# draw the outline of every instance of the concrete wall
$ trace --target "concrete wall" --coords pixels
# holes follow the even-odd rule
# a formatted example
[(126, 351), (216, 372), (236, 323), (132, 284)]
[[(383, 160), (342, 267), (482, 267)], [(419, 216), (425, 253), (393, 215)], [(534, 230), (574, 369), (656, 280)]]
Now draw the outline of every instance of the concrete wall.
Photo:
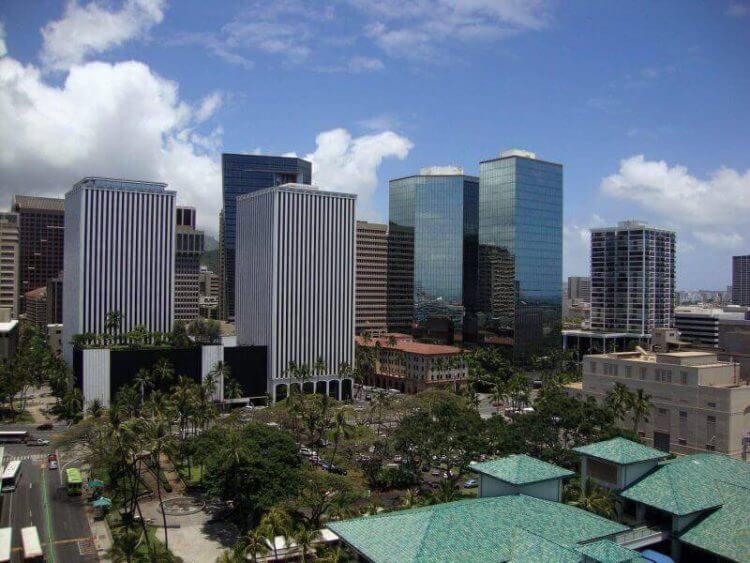
[(88, 407), (94, 400), (98, 400), (105, 408), (110, 406), (110, 349), (92, 349), (90, 350), (85, 350), (82, 356), (82, 368), (84, 376), (82, 378), (84, 402), (84, 408)]

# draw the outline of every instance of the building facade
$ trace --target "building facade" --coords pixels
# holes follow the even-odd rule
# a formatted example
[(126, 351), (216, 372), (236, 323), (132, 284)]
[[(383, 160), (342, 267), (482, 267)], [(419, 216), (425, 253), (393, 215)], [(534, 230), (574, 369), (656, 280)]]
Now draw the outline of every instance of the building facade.
[(63, 320), (63, 298), (64, 294), (63, 283), (63, 272), (58, 277), (48, 280), (46, 291), (47, 313), (47, 324), (62, 324)]
[(391, 225), (388, 232), (387, 267), (387, 309), (386, 313), (388, 330), (392, 332), (410, 333), (414, 327), (414, 235), (413, 230), (405, 227), (401, 228)]
[(200, 261), (204, 248), (204, 235), (203, 231), (196, 230), (196, 216), (195, 209), (191, 207), (177, 207), (176, 214), (175, 284), (174, 295), (174, 320), (189, 322), (199, 317)]
[(36, 324), (42, 327), (47, 326), (47, 288), (43, 287), (27, 292), (24, 296), (25, 304), (26, 308), (25, 317), (28, 322)]
[(11, 212), (0, 212), (0, 308), (8, 309), (12, 318), (17, 318), (19, 313), (19, 214)]
[(89, 177), (75, 184), (65, 197), (66, 226), (65, 247), (66, 273), (64, 287), (64, 354), (66, 361), (72, 362), (72, 342), (74, 335), (85, 333), (104, 333), (107, 314), (117, 311), (121, 314), (120, 332), (127, 332), (139, 325), (152, 332), (167, 332), (171, 330), (174, 313), (175, 211), (175, 192), (167, 190), (163, 183)]
[(387, 333), (378, 337), (370, 338), (357, 337), (357, 345), (366, 348), (374, 355), (371, 372), (366, 374), (368, 384), (387, 389), (395, 389), (404, 393), (415, 393), (431, 388), (442, 388), (457, 391), (468, 383), (468, 365), (462, 349), (453, 346), (415, 342), (411, 335)]
[[(64, 225), (64, 200), (59, 198), (51, 198), (15, 195), (13, 199), (12, 210), (19, 215), (20, 232), (19, 237), (19, 296), (39, 287), (45, 287), (49, 279), (56, 278), (63, 269)], [(22, 314), (25, 310), (25, 305), (22, 298), (19, 306)]]
[[(421, 169), (420, 174), (389, 181), (389, 230), (402, 241), (402, 248), (410, 254), (404, 258), (413, 264), (412, 300), (413, 304), (413, 325), (422, 326), (433, 320), (448, 320), (456, 331), (463, 331), (465, 317), (473, 316), (476, 306), (478, 191), (479, 181), (477, 177), (465, 175), (462, 169), (454, 167), (432, 167)], [(411, 248), (404, 243), (412, 241)]]
[(736, 305), (750, 306), (750, 255), (733, 256), (732, 267), (732, 303)]
[(693, 306), (675, 307), (675, 328), (679, 331), (681, 341), (700, 346), (719, 348), (720, 326), (720, 320), (744, 320), (749, 317), (747, 307), (730, 306), (722, 308)]
[(268, 350), (267, 391), (275, 402), (287, 396), (291, 385), (301, 385), (291, 369), (293, 365), (310, 367), (312, 378), (304, 383), (304, 392), (327, 393), (337, 398), (351, 398), (352, 380), (341, 375), (342, 364), (354, 365), (355, 307), (355, 201), (355, 195), (320, 190), (304, 185), (289, 184), (259, 191), (239, 197), (237, 203), (237, 253), (236, 326), (238, 345), (266, 346)]
[(220, 301), (223, 319), (228, 320), (234, 319), (236, 234), (237, 230), (236, 201), (239, 196), (263, 189), (288, 183), (311, 184), (312, 167), (310, 162), (297, 158), (262, 155), (232, 154), (224, 153), (222, 157), (222, 187), (223, 207), (220, 222), (220, 274), (222, 286)]
[(201, 265), (199, 276), (199, 316), (208, 319), (219, 319), (219, 303), (220, 283), (219, 276), (212, 271), (202, 266)]
[[(641, 389), (650, 396), (651, 412), (642, 418), (638, 427), (639, 434), (646, 443), (663, 451), (687, 454), (705, 451), (714, 451), (736, 457), (741, 455), (742, 439), (750, 430), (750, 386), (740, 379), (740, 371), (738, 363), (718, 361), (716, 352), (684, 351), (661, 353), (635, 351), (584, 356), (582, 382), (567, 385), (572, 395), (582, 399), (593, 397), (601, 402), (618, 382), (634, 392)], [(632, 415), (620, 422), (624, 428), (633, 428)]]
[(561, 342), (562, 290), (562, 217), (563, 165), (539, 160), (532, 152), (511, 150), (503, 152), (498, 158), (480, 162), (479, 208), (479, 295), (478, 300), (479, 340), (483, 342), (512, 345), (514, 358), (523, 362), (546, 350), (559, 347)]
[(675, 233), (667, 230), (651, 228), (641, 221), (623, 221), (613, 228), (591, 229), (591, 329), (602, 331), (618, 331), (636, 334), (649, 334), (656, 328), (672, 328), (674, 321), (675, 277)]
[(357, 221), (356, 256), (356, 319), (355, 328), (358, 335), (364, 332), (374, 335), (380, 334), (387, 331), (387, 273), (388, 251), (388, 225), (361, 221)]
[(591, 277), (570, 276), (567, 281), (566, 296), (570, 301), (577, 300), (586, 302), (590, 302), (591, 292)]

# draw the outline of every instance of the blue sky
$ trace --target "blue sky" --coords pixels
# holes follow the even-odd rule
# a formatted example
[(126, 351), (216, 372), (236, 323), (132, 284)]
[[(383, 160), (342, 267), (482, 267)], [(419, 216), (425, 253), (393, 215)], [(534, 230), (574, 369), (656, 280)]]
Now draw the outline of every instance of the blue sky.
[(316, 184), (360, 194), (360, 215), (371, 220), (387, 220), (387, 181), (432, 164), (457, 164), (476, 174), (479, 161), (516, 146), (565, 165), (565, 275), (588, 273), (588, 228), (635, 217), (678, 230), (678, 285), (682, 288), (723, 288), (729, 283), (731, 254), (750, 253), (750, 63), (750, 5), (747, 1), (677, 2), (579, 2), (500, 0), (333, 1), (224, 2), (144, 0), (77, 2), (7, 0), (0, 5), (3, 42), (0, 63), (0, 206), (18, 192), (61, 195), (79, 177), (96, 174), (164, 180), (177, 190), (181, 203), (198, 206), (200, 224), (211, 233), (217, 231), (220, 184), (219, 152), (294, 153), (314, 160)]

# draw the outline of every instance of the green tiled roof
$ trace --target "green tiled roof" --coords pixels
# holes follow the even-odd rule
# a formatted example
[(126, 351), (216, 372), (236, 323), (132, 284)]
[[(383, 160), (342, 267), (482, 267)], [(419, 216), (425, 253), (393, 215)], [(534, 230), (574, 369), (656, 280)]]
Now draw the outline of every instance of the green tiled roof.
[(359, 552), (376, 563), (397, 562), (482, 562), (581, 561), (581, 555), (574, 550), (579, 542), (607, 536), (627, 530), (627, 527), (568, 505), (521, 495), (513, 495), (460, 501), (330, 523), (328, 527)]
[(582, 545), (576, 548), (579, 552), (596, 561), (602, 563), (620, 563), (643, 562), (647, 561), (636, 552), (615, 543), (609, 540), (600, 540)]
[(686, 515), (702, 510), (707, 510), (719, 506), (724, 503), (717, 487), (717, 482), (725, 482), (750, 489), (750, 465), (738, 460), (722, 455), (705, 453), (686, 456), (660, 464), (656, 469), (620, 493), (625, 498), (651, 506), (676, 515)]
[(667, 458), (669, 454), (620, 437), (575, 448), (576, 452), (608, 461), (622, 465), (651, 460)]
[(470, 465), (472, 470), (515, 485), (521, 485), (570, 476), (576, 473), (560, 467), (534, 458), (526, 455), (519, 454)]

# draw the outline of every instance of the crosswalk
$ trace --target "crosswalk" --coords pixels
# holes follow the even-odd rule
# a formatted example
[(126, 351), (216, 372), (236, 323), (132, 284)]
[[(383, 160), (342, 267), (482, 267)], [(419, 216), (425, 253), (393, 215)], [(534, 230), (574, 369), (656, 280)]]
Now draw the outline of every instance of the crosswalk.
[(42, 461), (46, 459), (46, 454), (33, 454), (5, 456), (2, 461), (3, 465), (8, 465), (6, 464), (12, 461)]

